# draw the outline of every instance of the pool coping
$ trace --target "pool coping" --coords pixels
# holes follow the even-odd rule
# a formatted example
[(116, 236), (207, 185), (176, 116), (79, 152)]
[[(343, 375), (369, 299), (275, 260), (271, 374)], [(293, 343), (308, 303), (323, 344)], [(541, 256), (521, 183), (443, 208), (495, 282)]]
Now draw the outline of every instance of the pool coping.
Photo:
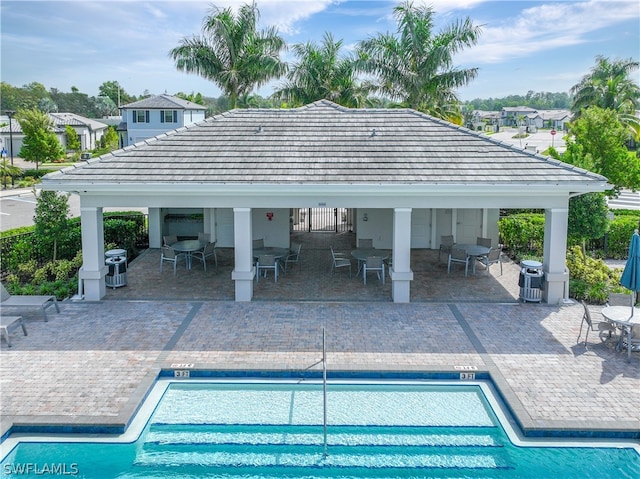
[[(327, 379), (373, 380), (440, 380), (465, 382), (476, 380), (487, 381), (492, 385), (510, 424), (524, 439), (586, 439), (634, 441), (640, 450), (640, 432), (633, 421), (618, 421), (615, 428), (605, 427), (591, 421), (533, 421), (498, 369), (490, 366), (483, 367), (460, 365), (448, 367), (420, 367), (399, 369), (378, 365), (376, 370), (367, 370), (345, 366), (332, 365), (332, 369), (327, 371)], [(224, 368), (203, 364), (172, 364), (165, 367), (152, 368), (139, 385), (119, 414), (110, 419), (90, 416), (52, 416), (44, 419), (40, 416), (24, 416), (2, 417), (2, 432), (0, 447), (11, 435), (38, 434), (81, 434), (112, 438), (126, 433), (159, 380), (173, 379), (177, 381), (186, 379), (322, 379), (321, 365), (303, 370), (280, 368)]]

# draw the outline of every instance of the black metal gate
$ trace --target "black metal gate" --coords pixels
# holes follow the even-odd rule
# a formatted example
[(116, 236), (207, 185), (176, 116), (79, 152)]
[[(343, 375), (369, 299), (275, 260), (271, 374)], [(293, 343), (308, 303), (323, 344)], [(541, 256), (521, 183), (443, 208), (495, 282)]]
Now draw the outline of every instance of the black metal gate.
[(338, 233), (350, 231), (352, 227), (353, 210), (346, 208), (294, 208), (291, 215), (293, 226), (293, 231), (324, 232), (331, 232)]

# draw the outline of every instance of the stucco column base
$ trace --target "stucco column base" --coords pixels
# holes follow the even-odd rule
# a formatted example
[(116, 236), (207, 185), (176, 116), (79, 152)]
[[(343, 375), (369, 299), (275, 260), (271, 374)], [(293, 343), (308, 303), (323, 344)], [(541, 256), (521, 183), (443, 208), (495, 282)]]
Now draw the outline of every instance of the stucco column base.
[(392, 282), (392, 296), (394, 303), (410, 303), (410, 285), (413, 278), (413, 271), (397, 272), (392, 268), (390, 270), (390, 275)]
[(255, 268), (249, 271), (238, 271), (236, 270), (232, 271), (232, 278), (235, 282), (235, 302), (248, 302), (252, 300), (254, 279), (255, 275)]
[(105, 264), (100, 270), (96, 271), (85, 270), (82, 266), (79, 271), (79, 277), (83, 285), (84, 300), (99, 301), (106, 295), (106, 284), (104, 279), (108, 272), (108, 268)]
[(545, 280), (542, 298), (543, 298), (543, 302), (550, 304), (560, 304), (564, 299), (565, 283), (569, 281), (569, 273), (545, 273)]

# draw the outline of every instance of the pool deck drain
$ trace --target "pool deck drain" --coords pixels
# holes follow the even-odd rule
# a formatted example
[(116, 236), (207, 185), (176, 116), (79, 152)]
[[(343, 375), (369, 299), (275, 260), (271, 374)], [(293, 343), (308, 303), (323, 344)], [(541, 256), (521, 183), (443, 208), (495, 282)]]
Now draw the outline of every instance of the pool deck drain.
[(640, 388), (640, 353), (633, 353), (631, 362), (626, 362), (626, 355), (602, 345), (593, 333), (587, 348), (576, 343), (583, 307), (577, 304), (554, 306), (536, 304), (471, 302), (449, 303), (280, 302), (184, 301), (127, 301), (107, 300), (99, 302), (63, 302), (60, 314), (52, 314), (46, 324), (39, 315), (24, 315), (30, 336), (13, 335), (11, 349), (3, 341), (0, 353), (0, 393), (1, 431), (4, 436), (12, 425), (30, 426), (95, 425), (102, 431), (128, 424), (162, 368), (175, 369), (174, 365), (192, 365), (194, 369), (304, 371), (321, 368), (322, 328), (326, 328), (328, 370), (402, 372), (443, 371), (488, 371), (522, 426), (532, 430), (570, 430), (623, 432), (640, 435), (640, 420), (637, 407)]

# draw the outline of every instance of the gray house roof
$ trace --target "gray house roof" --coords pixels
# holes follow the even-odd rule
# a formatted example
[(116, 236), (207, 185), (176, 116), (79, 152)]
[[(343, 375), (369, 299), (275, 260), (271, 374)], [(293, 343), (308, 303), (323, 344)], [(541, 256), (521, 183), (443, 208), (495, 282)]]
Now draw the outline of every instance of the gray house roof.
[(122, 109), (144, 108), (147, 109), (172, 109), (195, 110), (206, 110), (206, 107), (177, 97), (166, 94), (154, 96), (121, 106)]
[(574, 191), (602, 191), (607, 180), (603, 177), (555, 160), (501, 142), (410, 109), (348, 109), (324, 100), (296, 109), (244, 109), (234, 110), (136, 144), (46, 176), (43, 183), (51, 188), (88, 191), (111, 185), (114, 191), (127, 185), (133, 191), (133, 185), (173, 185), (170, 190), (198, 188), (204, 191), (218, 185), (317, 185), (419, 185), (433, 189), (454, 185), (464, 191), (481, 186), (489, 190), (508, 186), (515, 190), (524, 186), (544, 185)]

